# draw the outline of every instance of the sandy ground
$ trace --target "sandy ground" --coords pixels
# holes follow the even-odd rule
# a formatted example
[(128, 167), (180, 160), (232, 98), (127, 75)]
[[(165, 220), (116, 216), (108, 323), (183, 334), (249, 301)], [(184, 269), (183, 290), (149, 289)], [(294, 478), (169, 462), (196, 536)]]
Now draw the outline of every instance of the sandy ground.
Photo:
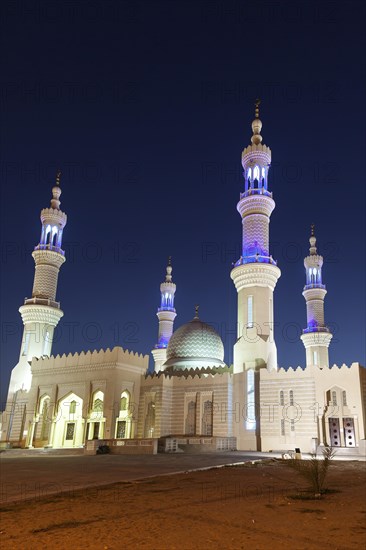
[(332, 462), (326, 486), (332, 490), (320, 500), (307, 500), (306, 483), (298, 474), (279, 461), (265, 461), (264, 463), (216, 469), (205, 471), (157, 477), (137, 482), (127, 482), (10, 504), (4, 504), (1, 509), (0, 542), (2, 549), (111, 549), (137, 548), (150, 549), (246, 549), (255, 550), (293, 548), (297, 550), (329, 547), (333, 550), (362, 549), (366, 546), (366, 479), (365, 462)]

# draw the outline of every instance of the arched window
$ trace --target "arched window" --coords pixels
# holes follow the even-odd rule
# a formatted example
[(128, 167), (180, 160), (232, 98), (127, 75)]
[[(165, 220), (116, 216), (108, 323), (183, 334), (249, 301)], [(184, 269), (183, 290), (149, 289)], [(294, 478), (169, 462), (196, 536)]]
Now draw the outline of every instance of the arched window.
[(50, 244), (53, 246), (56, 246), (57, 242), (57, 234), (58, 230), (56, 226), (53, 226), (52, 229), (52, 235)]
[(121, 395), (120, 406), (120, 411), (127, 411), (129, 408), (130, 395), (128, 391), (126, 390), (124, 391), (123, 391)]
[(346, 391), (342, 391), (342, 402), (343, 406), (347, 406), (347, 398)]
[(47, 225), (46, 229), (45, 240), (45, 244), (49, 244), (49, 243), (51, 239), (51, 226), (49, 225)]
[(254, 167), (253, 175), (253, 179), (259, 181), (260, 176), (259, 167), (257, 166)]
[(331, 396), (332, 394), (332, 404), (333, 406), (337, 406), (337, 395), (336, 391), (332, 391)]
[(74, 400), (70, 402), (69, 411), (70, 414), (75, 414), (76, 412), (76, 401)]
[(249, 167), (247, 175), (247, 179), (250, 181), (252, 178), (252, 169), (250, 168)]

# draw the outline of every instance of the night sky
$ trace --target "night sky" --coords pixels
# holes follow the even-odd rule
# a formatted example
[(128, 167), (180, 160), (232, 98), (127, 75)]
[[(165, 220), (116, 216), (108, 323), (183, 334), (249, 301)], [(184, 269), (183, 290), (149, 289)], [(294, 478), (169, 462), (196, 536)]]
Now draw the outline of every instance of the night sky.
[(194, 318), (194, 305), (199, 302), (201, 319), (214, 325), (223, 337), (226, 361), (231, 364), (236, 318), (236, 290), (229, 276), (232, 263), (240, 257), (241, 219), (235, 208), (243, 188), (241, 152), (250, 142), (255, 97), (260, 97), (263, 142), (273, 150), (269, 187), (277, 204), (270, 223), (271, 252), (282, 272), (275, 293), (275, 333), (280, 367), (305, 365), (305, 352), (299, 336), (306, 323), (305, 301), (301, 293), (305, 282), (303, 259), (307, 254), (311, 223), (315, 223), (319, 252), (324, 255), (323, 281), (327, 286), (325, 318), (335, 335), (330, 347), (330, 363), (364, 362), (365, 262), (365, 79), (364, 2), (191, 1), (148, 1), (124, 2), (2, 2), (1, 25), (2, 68), (1, 73), (1, 400), (5, 400), (10, 372), (18, 360), (22, 325), (18, 308), (32, 292), (34, 268), (31, 252), (40, 239), (39, 211), (49, 205), (57, 167), (61, 169), (61, 208), (69, 216), (62, 243), (68, 259), (61, 269), (57, 297), (65, 314), (57, 330), (53, 354), (119, 346), (148, 354), (157, 341), (157, 309), (168, 256), (173, 257), (173, 280), (177, 283), (175, 328)]

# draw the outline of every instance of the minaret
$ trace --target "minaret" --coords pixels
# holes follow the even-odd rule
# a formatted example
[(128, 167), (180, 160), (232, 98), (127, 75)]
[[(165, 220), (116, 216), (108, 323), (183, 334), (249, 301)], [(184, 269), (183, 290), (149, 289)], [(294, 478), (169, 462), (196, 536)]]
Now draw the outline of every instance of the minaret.
[(67, 215), (60, 210), (60, 200), (61, 190), (59, 186), (61, 173), (57, 172), (56, 183), (52, 190), (51, 206), (42, 210), (40, 216), (42, 227), (40, 241), (32, 253), (35, 263), (35, 273), (32, 294), (32, 298), (26, 298), (19, 310), (21, 314), (24, 327), (21, 349), (18, 363), (12, 371), (9, 389), (8, 402), (17, 390), (29, 390), (31, 383), (31, 372), (29, 362), (33, 357), (39, 357), (45, 355), (50, 356), (51, 352), (54, 330), (63, 314), (60, 308), (60, 303), (56, 301), (56, 291), (60, 266), (65, 262), (65, 254), (61, 247), (63, 230), (67, 221)]
[(270, 371), (277, 370), (277, 351), (274, 338), (273, 299), (273, 292), (281, 273), (269, 251), (269, 228), (270, 216), (275, 207), (275, 203), (268, 188), (268, 174), (271, 161), (271, 149), (263, 144), (261, 135), (262, 123), (259, 117), (259, 100), (256, 100), (255, 118), (252, 124), (253, 135), (251, 139), (251, 144), (243, 150), (242, 157), (243, 174), (245, 182), (245, 191), (241, 193), (237, 208), (242, 218), (242, 255), (231, 271), (231, 275), (238, 293), (237, 341), (234, 347), (234, 374), (253, 369), (265, 367)]
[(303, 330), (301, 338), (306, 350), (306, 367), (314, 365), (320, 368), (329, 367), (329, 361), (328, 350), (332, 335), (329, 329), (325, 324), (324, 319), (324, 299), (327, 292), (325, 286), (322, 282), (322, 275), (323, 257), (317, 254), (316, 242), (316, 238), (314, 234), (314, 224), (311, 229), (309, 256), (304, 259), (304, 264), (306, 272), (306, 284), (303, 291), (303, 295), (306, 301), (307, 315), (307, 328)]
[(166, 349), (173, 332), (173, 325), (176, 315), (176, 311), (174, 307), (174, 297), (176, 289), (176, 285), (172, 281), (172, 271), (171, 258), (169, 257), (168, 265), (166, 269), (166, 274), (165, 281), (160, 285), (161, 299), (161, 305), (158, 309), (157, 316), (159, 320), (159, 325), (158, 342), (152, 352), (155, 363), (155, 373), (164, 369), (162, 367), (166, 360)]

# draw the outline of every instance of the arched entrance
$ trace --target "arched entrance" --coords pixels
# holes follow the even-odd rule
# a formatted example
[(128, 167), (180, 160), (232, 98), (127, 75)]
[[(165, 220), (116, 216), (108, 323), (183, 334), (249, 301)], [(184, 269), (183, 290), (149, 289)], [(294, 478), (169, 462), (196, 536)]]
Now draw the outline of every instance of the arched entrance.
[(54, 423), (53, 447), (80, 447), (83, 443), (84, 422), (83, 415), (83, 401), (80, 397), (73, 393), (71, 393), (58, 401), (56, 416)]

